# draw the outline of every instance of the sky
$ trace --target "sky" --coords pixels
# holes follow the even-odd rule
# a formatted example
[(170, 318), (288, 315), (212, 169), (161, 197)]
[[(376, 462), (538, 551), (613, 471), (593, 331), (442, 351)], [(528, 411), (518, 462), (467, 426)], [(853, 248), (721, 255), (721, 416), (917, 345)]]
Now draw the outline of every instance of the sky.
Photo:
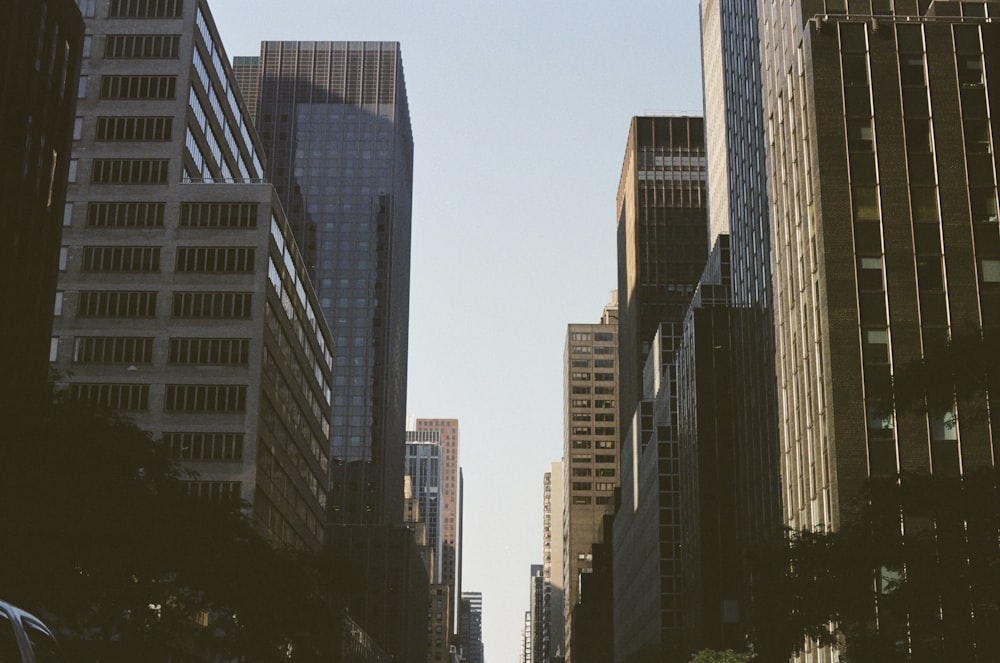
[(463, 590), (483, 592), (485, 653), (488, 663), (517, 663), (523, 617), (529, 601), (529, 566), (542, 560), (542, 480), (551, 463), (561, 458), (563, 439), (563, 352), (567, 324), (596, 322), (616, 285), (615, 199), (632, 115), (702, 115), (698, 3), (694, 0), (576, 0), (208, 0), (229, 56), (258, 54), (262, 40), (400, 41), (415, 145), (409, 370), (407, 413), (412, 417), (460, 419), (460, 460), (465, 480)]

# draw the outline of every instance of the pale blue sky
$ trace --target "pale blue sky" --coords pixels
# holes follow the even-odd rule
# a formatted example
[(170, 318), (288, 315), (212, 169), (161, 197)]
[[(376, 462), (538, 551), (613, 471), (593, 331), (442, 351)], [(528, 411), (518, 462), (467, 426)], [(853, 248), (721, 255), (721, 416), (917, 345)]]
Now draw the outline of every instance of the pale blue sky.
[(484, 593), (484, 638), (488, 663), (516, 663), (523, 615), (528, 606), (529, 564), (542, 561), (542, 475), (562, 454), (562, 355), (567, 323), (597, 321), (615, 283), (615, 199), (630, 117), (647, 114), (702, 114), (698, 6), (695, 0), (620, 0), (616, 2), (429, 0), (209, 0), (229, 56), (257, 54), (261, 40), (401, 41), (415, 146), (408, 414), (412, 416), (459, 418), (466, 489), (464, 589)]

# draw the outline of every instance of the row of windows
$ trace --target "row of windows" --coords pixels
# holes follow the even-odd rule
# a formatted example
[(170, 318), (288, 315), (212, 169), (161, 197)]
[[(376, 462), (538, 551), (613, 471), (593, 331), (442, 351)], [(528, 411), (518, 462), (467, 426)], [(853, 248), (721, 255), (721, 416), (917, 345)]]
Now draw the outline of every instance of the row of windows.
[[(177, 272), (227, 273), (248, 273), (253, 271), (255, 249), (251, 247), (178, 247), (175, 268)], [(158, 271), (160, 266), (161, 247), (123, 246), (84, 246), (82, 270), (92, 272), (141, 272)]]
[(241, 489), (241, 483), (228, 481), (184, 481), (187, 494), (192, 497), (214, 502), (238, 503), (240, 499)]
[[(175, 292), (172, 301), (172, 317), (187, 318), (251, 318), (252, 293), (234, 292)], [(157, 291), (80, 291), (77, 313), (78, 317), (152, 317), (156, 316), (157, 298)], [(56, 315), (61, 315), (61, 291), (57, 296)]]
[(593, 387), (582, 385), (573, 385), (571, 388), (571, 393), (575, 395), (586, 395), (592, 393), (598, 395), (615, 395), (615, 387), (611, 386), (602, 386), (598, 385)]
[[(613, 368), (615, 364), (615, 359), (596, 359), (592, 361), (595, 368)], [(587, 359), (573, 359), (571, 362), (571, 367), (576, 368), (586, 368), (591, 366), (591, 360)]]
[(153, 337), (76, 337), (74, 347), (74, 363), (112, 363), (131, 364), (148, 363), (152, 361)]
[(167, 100), (175, 98), (177, 76), (105, 75), (101, 79), (101, 99), (119, 99), (123, 100), (136, 99), (152, 99)]
[(177, 251), (176, 264), (176, 272), (228, 273), (248, 273), (253, 271), (254, 265), (255, 249), (251, 247), (179, 247)]
[(163, 227), (165, 203), (149, 202), (90, 202), (88, 208), (87, 225), (93, 227)]
[(251, 318), (252, 309), (252, 293), (246, 292), (178, 292), (173, 294), (172, 313), (173, 317), (221, 319), (219, 318), (238, 319)]
[(164, 404), (164, 411), (207, 412), (246, 412), (247, 385), (166, 385)]
[(93, 164), (92, 181), (97, 184), (166, 184), (168, 177), (169, 159), (94, 159)]
[(127, 411), (138, 411), (148, 409), (149, 385), (131, 384), (91, 384), (81, 383), (72, 385), (72, 393), (75, 398), (97, 404), (112, 409)]
[(242, 460), (245, 436), (243, 433), (193, 432), (168, 432), (163, 434), (162, 439), (170, 457), (175, 459), (186, 460)]
[(158, 271), (160, 264), (160, 247), (124, 246), (98, 246), (96, 247), (84, 247), (82, 270), (90, 272), (141, 272)]
[(598, 468), (595, 470), (589, 467), (576, 467), (572, 469), (572, 476), (577, 477), (588, 477), (592, 476), (605, 477), (616, 477), (616, 470), (613, 468)]
[(615, 400), (596, 400), (592, 401), (587, 399), (571, 399), (571, 406), (575, 408), (589, 408), (592, 406), (598, 408), (615, 408)]
[(229, 203), (217, 202), (215, 203), (181, 203), (180, 225), (184, 227), (217, 228), (253, 228), (257, 225), (258, 203)]
[(156, 315), (157, 292), (153, 291), (81, 291), (79, 295), (79, 302), (77, 316), (82, 317), (152, 317)]
[(99, 117), (97, 121), (97, 141), (169, 141), (172, 136), (173, 117), (139, 117)]
[(111, 0), (108, 14), (109, 18), (176, 18), (182, 16), (183, 6), (183, 0)]
[(139, 58), (160, 59), (177, 58), (179, 53), (180, 35), (156, 34), (111, 34), (106, 36), (104, 56), (108, 58)]
[(222, 338), (171, 338), (170, 343), (169, 361), (173, 364), (235, 365), (248, 365), (250, 343), (249, 339)]

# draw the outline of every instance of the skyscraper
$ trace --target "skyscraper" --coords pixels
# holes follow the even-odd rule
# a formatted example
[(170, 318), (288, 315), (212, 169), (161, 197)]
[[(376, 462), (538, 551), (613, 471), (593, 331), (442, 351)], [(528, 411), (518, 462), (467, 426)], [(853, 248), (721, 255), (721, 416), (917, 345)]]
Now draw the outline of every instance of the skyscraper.
[[(983, 338), (992, 343), (1000, 326), (1000, 229), (997, 218), (996, 104), (1000, 63), (1000, 33), (991, 19), (1000, 9), (997, 2), (827, 2), (813, 5), (790, 0), (761, 15), (763, 107), (767, 133), (779, 411), (779, 437), (785, 522), (796, 528), (837, 528), (866, 479), (894, 478), (901, 471), (953, 476), (994, 464), (997, 448), (996, 424), (986, 415), (988, 394), (959, 392), (955, 402), (918, 413), (897, 408), (899, 369), (941, 353), (948, 343)], [(889, 639), (903, 643), (915, 658), (971, 658), (970, 643), (915, 635), (902, 626)], [(960, 611), (943, 612), (942, 619), (964, 619)], [(827, 654), (811, 651), (814, 661)]]
[(482, 638), (483, 598), (481, 592), (462, 592), (460, 607), (459, 631), (463, 660), (469, 663), (484, 663), (485, 659)]
[[(436, 432), (441, 445), (442, 469), (439, 500), (441, 516), (441, 533), (440, 582), (451, 585), (453, 592), (453, 596), (457, 598), (460, 592), (459, 571), (457, 563), (458, 541), (458, 525), (460, 514), (460, 506), (458, 485), (460, 448), (459, 423), (457, 419), (437, 418), (417, 418), (414, 423), (414, 429), (418, 432)], [(453, 614), (458, 611), (456, 602)]]
[(617, 197), (617, 220), (620, 382), (618, 411), (621, 420), (630, 421), (642, 391), (642, 369), (659, 323), (681, 323), (707, 258), (706, 203), (706, 165), (703, 122), (699, 117), (635, 117), (631, 120)]
[(621, 450), (621, 501), (613, 525), (614, 659), (623, 661), (632, 656), (679, 657), (685, 652), (683, 637), (682, 549), (679, 444), (676, 427), (678, 408), (676, 352), (683, 334), (683, 320), (707, 259), (706, 178), (703, 121), (695, 117), (638, 117), (632, 119), (618, 193), (618, 247)]
[(563, 659), (564, 643), (564, 618), (563, 537), (564, 500), (563, 487), (563, 462), (553, 462), (550, 471), (544, 474), (543, 485), (543, 571), (545, 586), (545, 614), (543, 628), (543, 636), (548, 644), (544, 653), (546, 663)]
[(261, 151), (206, 2), (85, 2), (90, 53), (84, 57), (77, 109), (78, 148), (71, 163), (63, 230), (63, 253), (56, 302), (54, 364), (75, 396), (124, 412), (163, 443), (171, 455), (198, 474), (188, 480), (188, 491), (203, 498), (249, 502), (256, 523), (274, 543), (297, 548), (318, 548), (324, 540), (333, 341), (273, 187), (261, 182)]
[(429, 570), (432, 583), (441, 583), (440, 564), (442, 545), (442, 512), (441, 505), (443, 454), (438, 432), (406, 431), (406, 474), (412, 485), (413, 494), (419, 504), (419, 519), (426, 527), (427, 545), (433, 552), (433, 561)]
[(560, 568), (564, 607), (564, 636), (562, 648), (568, 661), (572, 659), (573, 612), (579, 601), (580, 575), (591, 572), (592, 545), (597, 542), (604, 515), (612, 512), (614, 505), (614, 490), (619, 486), (618, 423), (617, 401), (619, 385), (618, 330), (618, 301), (617, 292), (613, 292), (597, 323), (576, 323), (568, 325), (564, 354), (564, 441), (562, 471), (563, 514), (560, 519), (563, 541)]
[(335, 386), (330, 442), (330, 522), (350, 524), (397, 524), (401, 523), (405, 429), (413, 144), (399, 44), (394, 42), (263, 42), (259, 60), (239, 58), (239, 79), (252, 80), (255, 66), (259, 81), (255, 119), (268, 159), (267, 173), (285, 204), (296, 239), (301, 247), (321, 306), (334, 337)]
[(64, 207), (71, 147), (84, 29), (80, 11), (71, 0), (9, 0), (0, 7), (0, 125), (0, 273), (0, 311), (4, 311), (0, 329), (0, 398), (11, 399), (16, 395), (41, 389), (45, 385), (60, 252), (60, 233), (66, 211)]

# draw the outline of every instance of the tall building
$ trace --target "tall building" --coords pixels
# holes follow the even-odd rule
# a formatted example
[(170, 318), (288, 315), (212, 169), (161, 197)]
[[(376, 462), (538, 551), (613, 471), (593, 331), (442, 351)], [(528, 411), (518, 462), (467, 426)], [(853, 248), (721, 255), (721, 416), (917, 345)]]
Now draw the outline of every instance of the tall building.
[(247, 501), (257, 524), (277, 544), (299, 548), (318, 548), (325, 535), (333, 342), (274, 188), (262, 182), (261, 151), (206, 2), (112, 0), (105, 3), (84, 2), (88, 35), (77, 104), (77, 140), (70, 166), (54, 327), (53, 364), (73, 394), (123, 412), (164, 443), (170, 454), (197, 475), (188, 481), (189, 492), (207, 499)]
[(412, 483), (413, 494), (419, 504), (420, 514), (419, 518), (426, 528), (428, 546), (433, 552), (434, 563), (430, 565), (429, 570), (432, 583), (442, 583), (439, 561), (442, 556), (442, 512), (441, 505), (443, 454), (438, 432), (406, 431), (406, 475)]
[(458, 546), (458, 526), (460, 514), (459, 487), (459, 460), (460, 448), (459, 423), (457, 419), (435, 418), (417, 418), (414, 422), (414, 431), (425, 433), (436, 433), (441, 444), (442, 470), (439, 498), (441, 517), (441, 545), (440, 572), (441, 582), (451, 585), (453, 589), (453, 596), (457, 599), (460, 595), (459, 570), (457, 562)]
[(618, 307), (617, 293), (612, 291), (611, 300), (597, 323), (568, 325), (564, 356), (564, 435), (562, 491), (564, 512), (561, 519), (562, 536), (561, 581), (564, 605), (563, 650), (566, 660), (572, 660), (573, 612), (579, 601), (580, 576), (591, 571), (592, 545), (597, 542), (604, 515), (614, 511), (613, 494), (619, 483), (618, 442), (620, 435), (617, 405), (619, 384)]
[(694, 117), (636, 117), (631, 123), (617, 199), (619, 310), (621, 502), (616, 513), (612, 533), (612, 565), (615, 661), (625, 661), (634, 656), (680, 657), (685, 653), (682, 581), (682, 552), (679, 444), (676, 427), (678, 404), (676, 353), (683, 333), (683, 319), (707, 260), (706, 163), (702, 118)]
[(526, 622), (525, 651), (529, 657), (525, 660), (529, 663), (543, 663), (548, 644), (544, 637), (545, 607), (545, 582), (542, 564), (533, 564), (530, 568), (529, 605)]
[(452, 613), (454, 602), (451, 595), (452, 589), (450, 585), (432, 583), (430, 589), (429, 620), (427, 633), (428, 643), (428, 652), (427, 659), (428, 663), (442, 662), (447, 663), (452, 660), (451, 652), (452, 646), (452, 624), (454, 620)]
[[(780, 397), (779, 426), (784, 519), (792, 528), (837, 528), (848, 505), (868, 478), (892, 477), (901, 471), (950, 476), (993, 465), (997, 450), (996, 424), (986, 415), (988, 394), (966, 394), (950, 405), (921, 414), (895, 408), (893, 379), (901, 368), (935, 355), (950, 340), (985, 337), (990, 343), (1000, 328), (1000, 227), (998, 223), (994, 108), (1000, 83), (1000, 33), (990, 17), (1000, 13), (997, 2), (842, 2), (809, 3), (787, 0), (761, 16), (763, 108), (767, 131), (778, 389)], [(902, 626), (895, 634), (915, 658), (971, 658), (970, 644), (917, 636)], [(822, 660), (829, 652), (809, 651), (806, 658)]]
[(470, 663), (485, 663), (485, 659), (482, 638), (483, 602), (481, 592), (462, 592), (460, 605), (459, 632), (463, 661)]
[(642, 393), (642, 368), (659, 324), (681, 322), (707, 257), (706, 172), (703, 120), (697, 117), (632, 117), (616, 202), (617, 220), (620, 382), (618, 409), (620, 420), (630, 421)]
[(399, 44), (394, 42), (263, 42), (259, 59), (239, 58), (239, 80), (259, 82), (255, 91), (251, 83), (246, 90), (257, 97), (255, 121), (267, 155), (267, 173), (286, 206), (292, 230), (303, 252), (322, 310), (334, 336), (335, 386), (330, 442), (330, 519), (332, 523), (396, 525), (402, 522), (409, 299), (413, 144)]
[(74, 116), (85, 27), (79, 10), (72, 0), (9, 0), (0, 7), (0, 113), (0, 273), (0, 308), (4, 315), (0, 327), (0, 399), (8, 400), (29, 390), (41, 389), (47, 381), (53, 311), (60, 256), (60, 235), (66, 212), (65, 201), (71, 146), (75, 127)]
[(543, 486), (543, 572), (545, 587), (545, 613), (543, 627), (543, 636), (547, 643), (544, 659), (546, 663), (563, 660), (564, 642), (564, 627), (563, 528), (564, 505), (563, 490), (563, 462), (552, 462), (550, 472), (544, 473)]
[[(702, 49), (709, 206), (709, 246), (713, 246), (721, 235), (729, 233), (731, 272), (732, 407), (734, 448), (738, 458), (734, 479), (739, 497), (737, 529), (743, 542), (758, 543), (782, 534), (782, 524), (778, 437), (778, 401), (776, 392), (770, 227), (766, 167), (766, 137), (762, 99), (762, 79), (757, 0), (703, 0), (701, 4)], [(747, 594), (741, 598), (745, 608)]]

